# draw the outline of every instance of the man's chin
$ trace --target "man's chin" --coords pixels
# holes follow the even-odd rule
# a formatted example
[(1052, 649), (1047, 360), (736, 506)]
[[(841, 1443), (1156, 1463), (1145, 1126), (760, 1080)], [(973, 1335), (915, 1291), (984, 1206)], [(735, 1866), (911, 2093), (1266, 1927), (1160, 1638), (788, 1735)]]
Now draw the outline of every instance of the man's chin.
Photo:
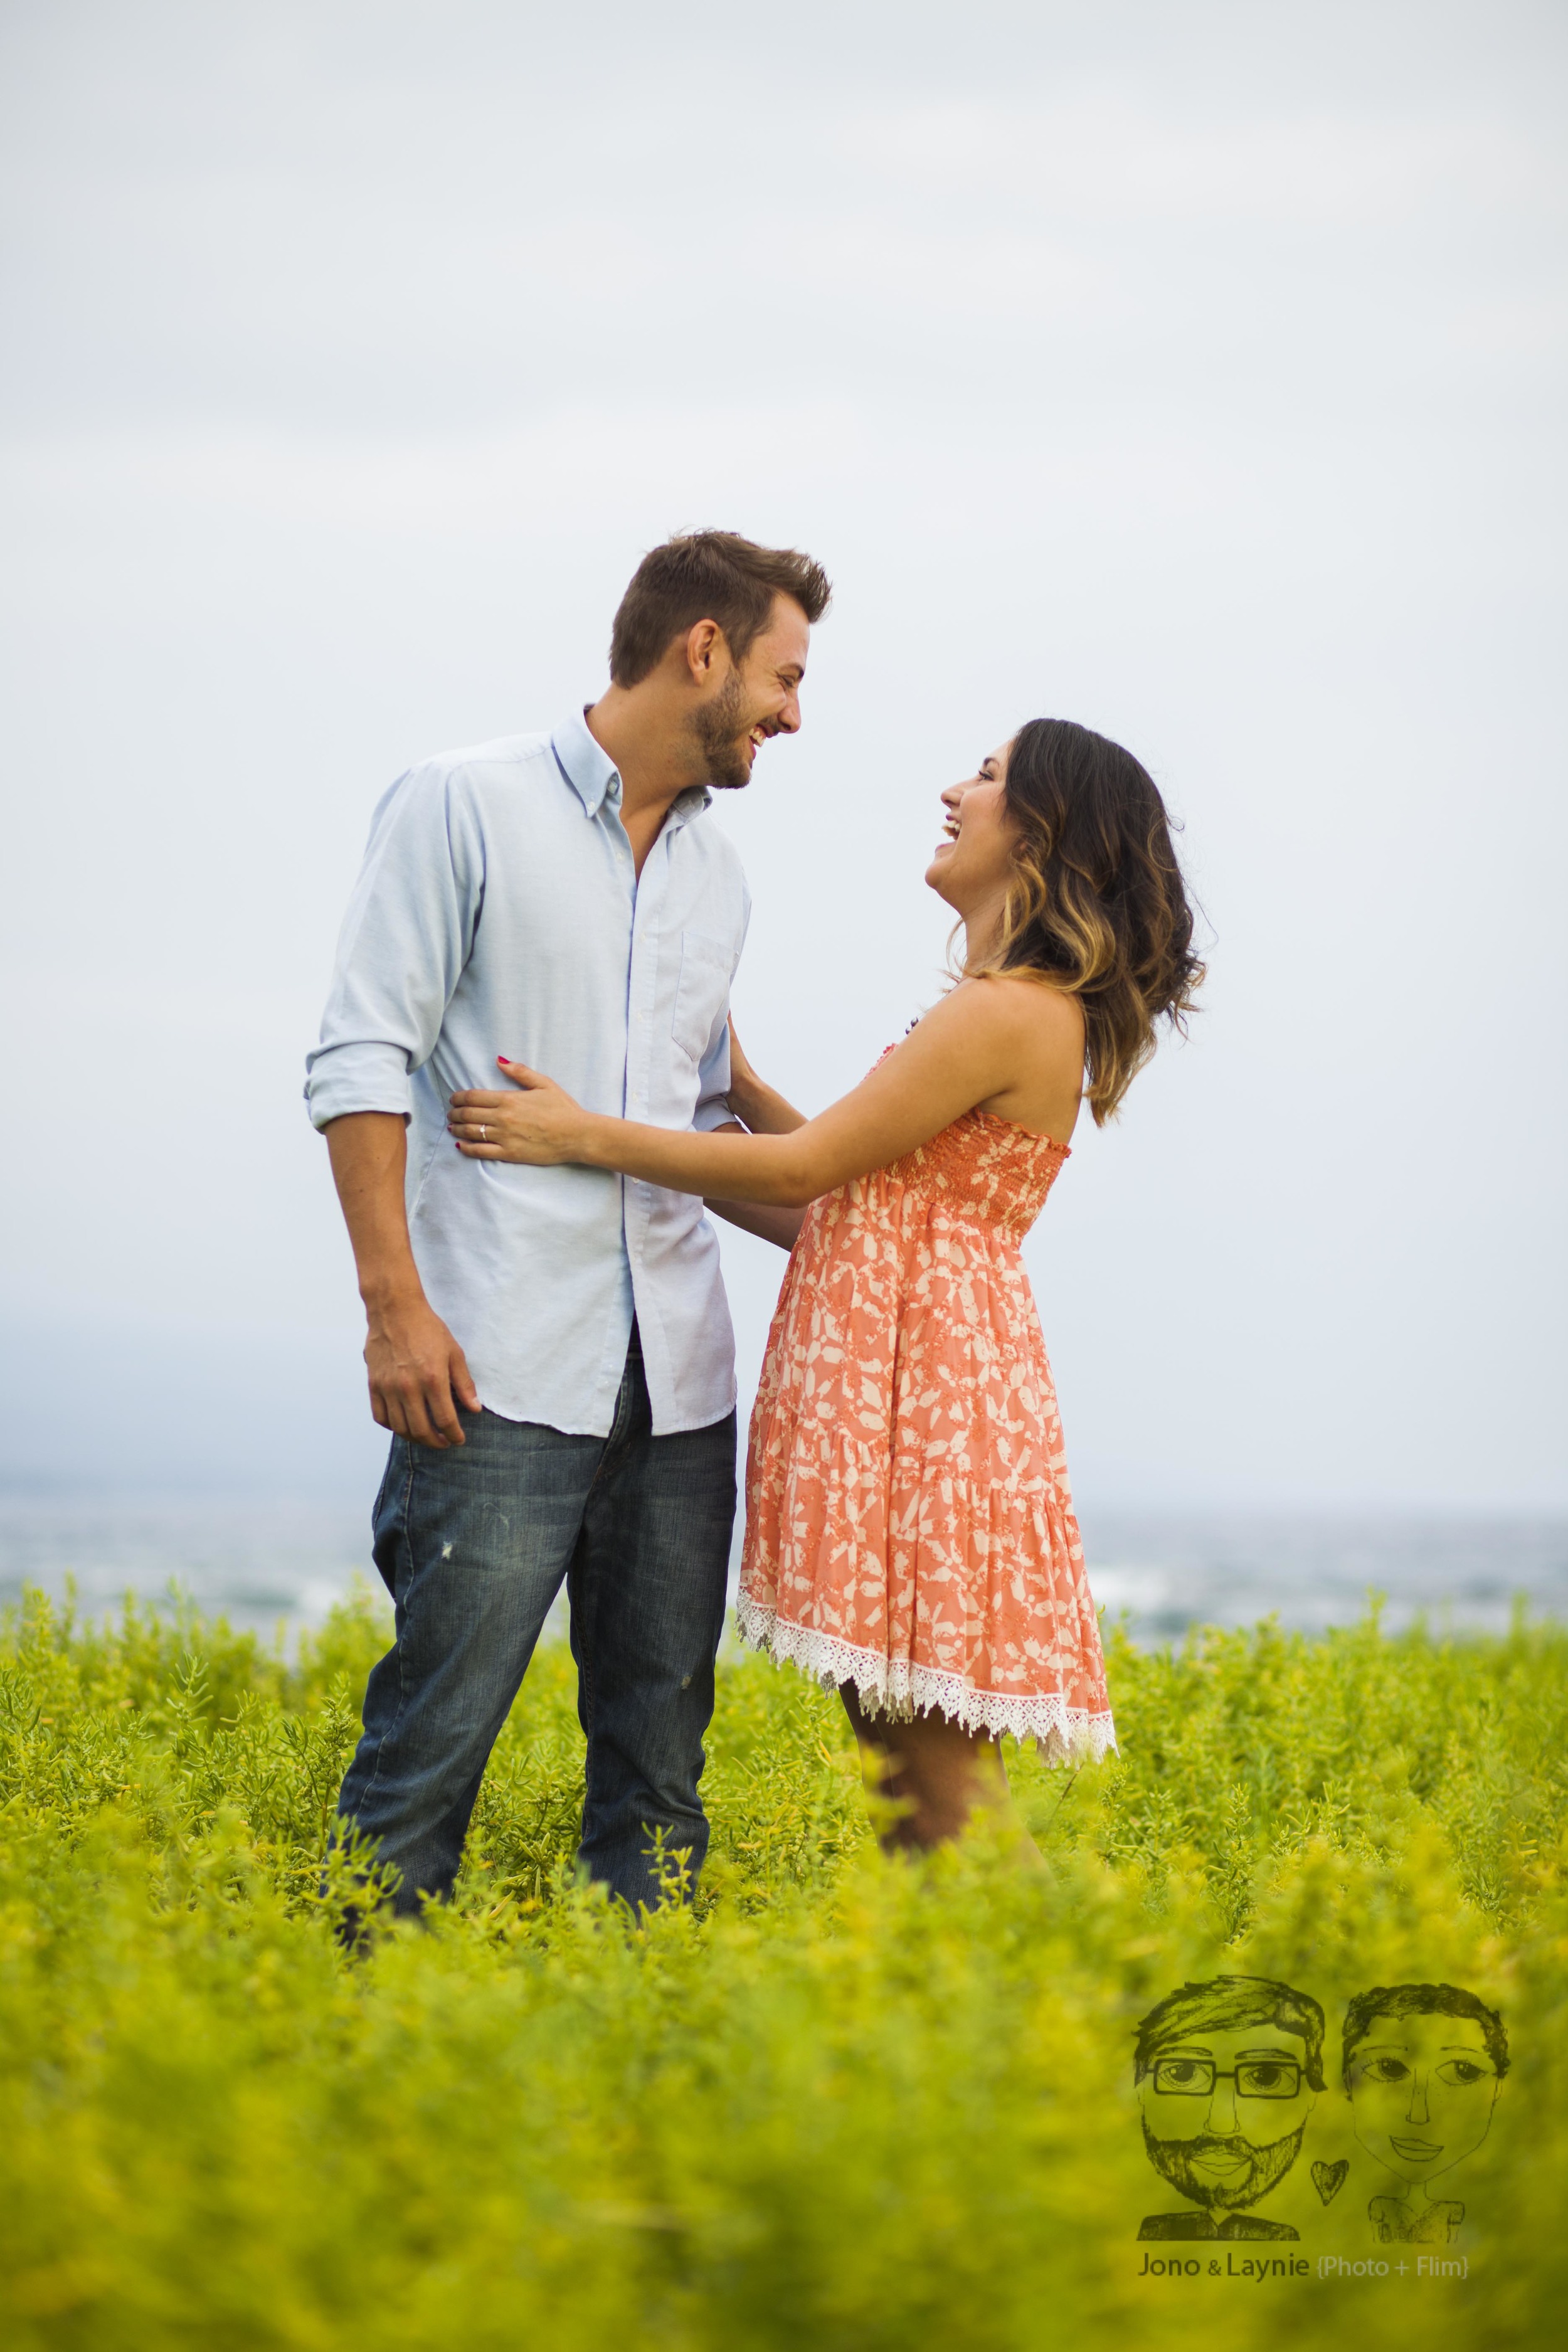
[(1305, 2124), (1279, 2141), (1255, 2148), (1246, 2142), (1247, 2160), (1219, 2174), (1195, 2163), (1189, 2153), (1191, 2142), (1158, 2140), (1144, 2126), (1145, 2147), (1151, 2160), (1163, 2178), (1184, 2196), (1206, 2209), (1219, 2207), (1231, 2211), (1243, 2210), (1264, 2198), (1289, 2170), (1301, 2144)]
[(752, 780), (752, 763), (745, 750), (741, 750), (729, 756), (710, 760), (706, 779), (709, 788), (721, 791), (737, 791), (746, 788)]

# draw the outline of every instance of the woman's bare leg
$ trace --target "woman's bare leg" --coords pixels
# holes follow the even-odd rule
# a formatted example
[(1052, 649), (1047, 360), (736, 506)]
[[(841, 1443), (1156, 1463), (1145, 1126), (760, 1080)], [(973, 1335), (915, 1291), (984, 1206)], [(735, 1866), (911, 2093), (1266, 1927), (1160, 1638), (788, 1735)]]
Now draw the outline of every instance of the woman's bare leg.
[(967, 1730), (932, 1711), (907, 1723), (866, 1714), (852, 1685), (844, 1685), (840, 1694), (861, 1751), (863, 1769), (870, 1787), (899, 1808), (898, 1814), (879, 1833), (884, 1852), (927, 1850), (959, 1835), (974, 1811), (981, 1808), (1006, 1819), (1016, 1831), (1026, 1862), (1038, 1866), (1039, 1853), (1014, 1814), (999, 1744), (993, 1736)]

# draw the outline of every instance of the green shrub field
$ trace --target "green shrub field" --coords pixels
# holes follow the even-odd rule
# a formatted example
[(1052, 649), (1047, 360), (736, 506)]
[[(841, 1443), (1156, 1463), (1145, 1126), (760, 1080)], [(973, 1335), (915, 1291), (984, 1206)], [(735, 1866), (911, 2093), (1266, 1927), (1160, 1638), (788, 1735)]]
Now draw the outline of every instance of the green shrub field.
[[(542, 1652), (492, 1762), (456, 1904), (346, 1959), (333, 1928), (349, 1881), (321, 1886), (322, 1841), (384, 1617), (367, 1594), (291, 1655), (170, 1607), (95, 1628), (32, 1599), (0, 1637), (0, 2335), (10, 2352), (163, 2347), (412, 2347), (979, 2352), (1023, 2347), (1555, 2346), (1567, 2304), (1568, 1634), (1522, 1626), (1500, 1641), (1384, 1636), (1374, 1620), (1329, 1638), (1210, 1632), (1165, 1654), (1112, 1643), (1110, 1678), (1123, 1753), (1069, 1780), (1013, 1754), (1013, 1784), (1049, 1867), (1026, 1874), (984, 1829), (925, 1863), (879, 1856), (838, 1703), (795, 1674), (752, 1658), (725, 1659), (705, 1790), (715, 1836), (699, 1900), (636, 1926), (572, 1874), (582, 1759), (569, 1654)], [(1139, 2219), (1174, 2201), (1145, 2157), (1131, 2078), (1135, 2021), (1183, 1980), (1236, 1972), (1283, 1978), (1328, 2012), (1328, 2078), (1300, 2162), (1268, 2210), (1300, 2231), (1289, 2246), (1140, 2245)], [(1412, 2247), (1374, 2243), (1366, 2199), (1391, 2185), (1355, 2145), (1338, 2077), (1338, 2021), (1355, 1990), (1417, 1979), (1465, 1985), (1501, 2010), (1513, 2053), (1488, 2140), (1448, 2190), (1467, 2205), (1451, 2271), (1432, 2275)], [(1326, 2204), (1308, 2176), (1310, 2156), (1349, 2161), (1345, 2188)]]

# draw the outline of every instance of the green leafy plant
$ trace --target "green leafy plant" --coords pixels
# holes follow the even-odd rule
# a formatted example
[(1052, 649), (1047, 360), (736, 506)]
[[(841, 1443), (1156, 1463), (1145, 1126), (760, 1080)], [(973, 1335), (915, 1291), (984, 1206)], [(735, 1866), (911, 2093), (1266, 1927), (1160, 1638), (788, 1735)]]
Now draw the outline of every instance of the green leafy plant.
[[(1068, 1778), (1013, 1753), (1013, 1786), (1049, 1867), (1026, 1874), (985, 1829), (921, 1864), (879, 1858), (838, 1703), (792, 1672), (726, 1657), (705, 1785), (714, 1843), (696, 1903), (634, 1924), (573, 1874), (582, 1754), (569, 1654), (542, 1652), (495, 1753), (456, 1903), (346, 1958), (332, 1929), (359, 1882), (350, 1856), (321, 1871), (326, 1828), (384, 1619), (365, 1593), (291, 1655), (174, 1606), (86, 1625), (31, 1595), (0, 1643), (0, 2339), (18, 2349), (504, 2347), (820, 2347), (820, 2352), (1049, 2347), (1534, 2346), (1555, 2340), (1568, 2262), (1555, 2212), (1568, 2158), (1568, 2116), (1556, 2097), (1568, 1996), (1568, 1637), (1520, 1624), (1501, 1642), (1384, 1636), (1374, 1617), (1346, 1634), (1200, 1633), (1173, 1654), (1109, 1645), (1121, 1755)], [(1437, 1977), (1474, 1986), (1505, 2011), (1516, 2058), (1475, 2197), (1479, 2249), (1463, 2288), (1372, 2277), (1238, 2293), (1226, 2279), (1148, 2280), (1134, 2232), (1156, 2192), (1130, 2098), (1135, 2020), (1175, 1983), (1224, 1971), (1283, 1976), (1334, 2004), (1359, 1986)]]

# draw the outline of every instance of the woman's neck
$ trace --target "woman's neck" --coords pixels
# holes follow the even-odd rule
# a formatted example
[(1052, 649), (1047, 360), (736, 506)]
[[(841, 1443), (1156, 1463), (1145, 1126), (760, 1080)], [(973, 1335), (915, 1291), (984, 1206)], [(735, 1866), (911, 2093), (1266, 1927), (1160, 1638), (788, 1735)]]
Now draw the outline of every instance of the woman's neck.
[(966, 971), (988, 963), (1000, 946), (1006, 908), (1005, 892), (964, 914), (965, 949), (964, 964)]

